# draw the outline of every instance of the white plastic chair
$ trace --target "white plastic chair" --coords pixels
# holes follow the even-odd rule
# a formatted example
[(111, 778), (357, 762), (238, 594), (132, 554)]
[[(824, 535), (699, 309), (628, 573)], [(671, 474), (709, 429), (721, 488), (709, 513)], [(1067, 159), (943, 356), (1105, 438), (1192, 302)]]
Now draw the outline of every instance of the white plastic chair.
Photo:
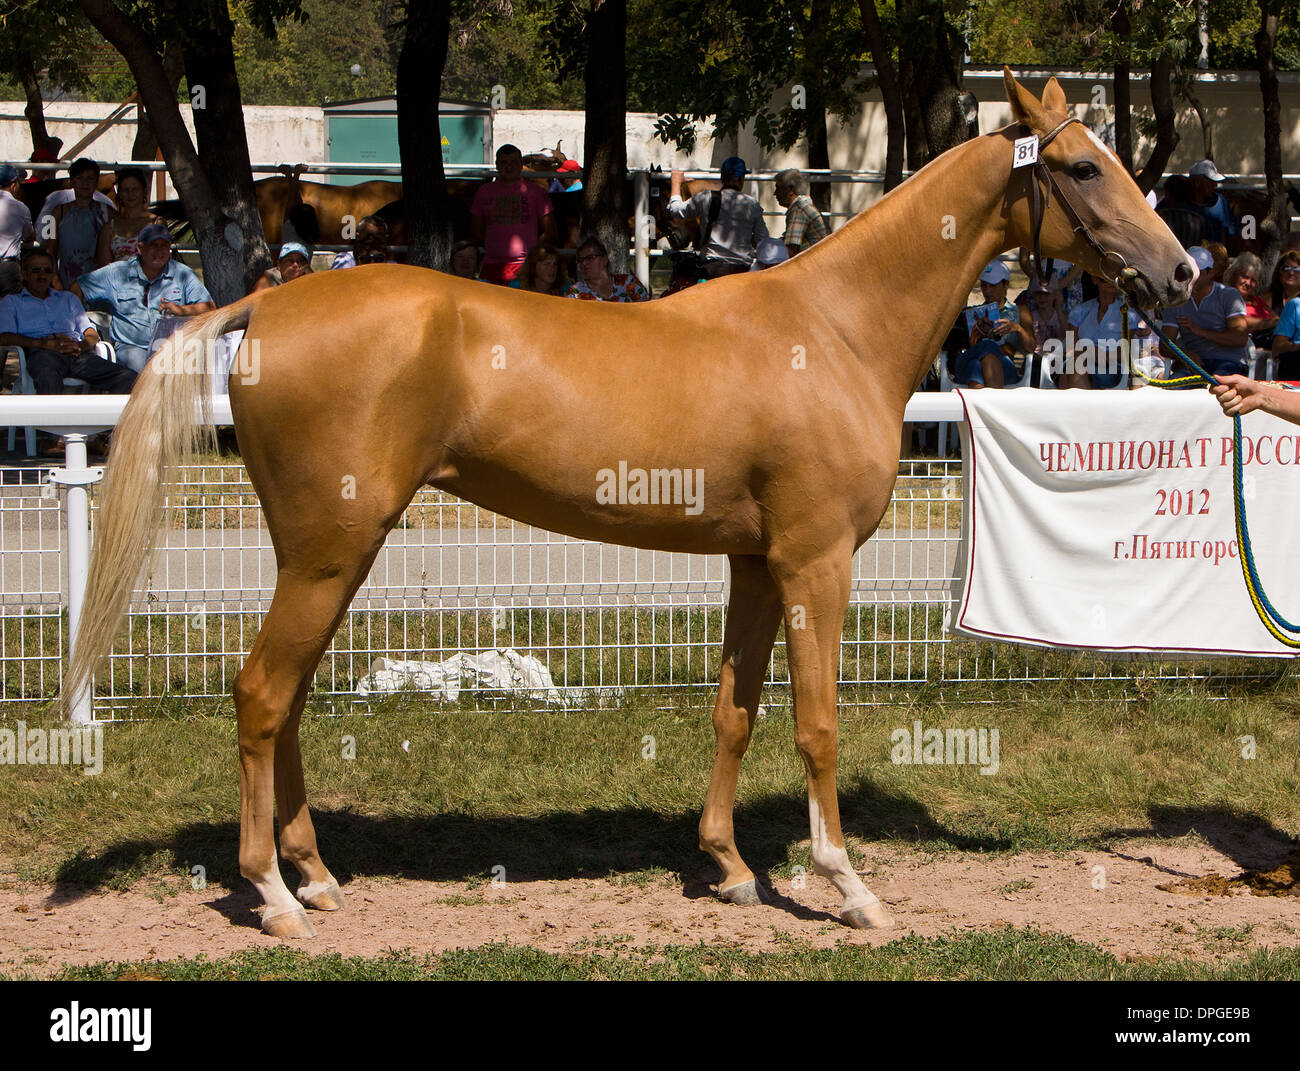
[[(940, 392), (951, 391), (955, 386), (949, 374), (947, 352), (942, 350), (939, 355), (939, 364)], [(1003, 389), (1014, 389), (1031, 385), (1033, 354), (1026, 354), (1024, 369), (1019, 380), (1005, 385)], [(940, 422), (938, 426), (937, 436), (939, 456), (947, 456), (947, 441), (949, 430), (949, 422)]]
[[(1039, 389), (1057, 389), (1051, 377), (1048, 360), (1042, 360), (1040, 364), (1040, 372), (1039, 381), (1037, 385)], [(1102, 389), (1129, 390), (1130, 369), (1128, 360), (1124, 359), (1121, 363), (1121, 369), (1119, 381), (1114, 387)]]
[(1275, 380), (1278, 364), (1278, 358), (1273, 357), (1270, 351), (1258, 349), (1252, 338), (1248, 343), (1247, 377), (1254, 379), (1261, 378), (1259, 374), (1261, 361), (1262, 363), (1263, 381), (1271, 381)]
[[(3, 353), (17, 353), (19, 365), (19, 376), (14, 386), (14, 393), (32, 395), (36, 393), (35, 386), (27, 368), (25, 350), (21, 347), (10, 346), (3, 349)], [(90, 387), (86, 381), (76, 377), (64, 376), (62, 382), (66, 392), (84, 393)], [(116, 353), (110, 342), (100, 341), (93, 349), (92, 353), (116, 364)], [(24, 427), (26, 455), (28, 458), (35, 456), (35, 428), (31, 426)], [(15, 448), (17, 426), (9, 426), (7, 448), (12, 453)]]

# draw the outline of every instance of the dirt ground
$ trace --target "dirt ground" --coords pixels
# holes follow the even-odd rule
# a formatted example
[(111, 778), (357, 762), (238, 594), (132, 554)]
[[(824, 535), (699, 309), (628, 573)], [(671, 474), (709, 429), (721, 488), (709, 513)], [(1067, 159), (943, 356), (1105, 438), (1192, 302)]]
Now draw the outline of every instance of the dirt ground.
[[(1010, 925), (1056, 932), (1099, 946), (1125, 961), (1168, 955), (1207, 960), (1300, 943), (1300, 887), (1260, 896), (1236, 884), (1196, 881), (1214, 874), (1231, 879), (1243, 869), (1213, 848), (1195, 843), (1134, 841), (1108, 852), (1005, 856), (952, 853), (930, 855), (878, 845), (869, 850), (868, 884), (887, 904), (898, 924), (890, 931), (859, 932), (838, 924), (838, 897), (829, 882), (815, 877), (776, 881), (770, 903), (747, 909), (719, 902), (704, 881), (653, 880), (637, 883), (582, 879), (493, 885), (364, 878), (345, 884), (346, 909), (334, 913), (310, 912), (318, 937), (296, 945), (312, 952), (373, 956), (388, 950), (441, 951), (505, 940), (554, 952), (582, 952), (613, 945), (721, 944), (758, 951), (783, 947), (791, 939), (809, 948), (832, 947), (837, 941), (876, 946), (913, 933), (922, 937)], [(146, 888), (127, 893), (10, 886), (0, 890), (0, 968), (48, 975), (64, 964), (222, 955), (277, 943), (260, 932), (252, 887), (229, 890), (215, 886), (168, 895)], [(1270, 870), (1283, 861), (1284, 847), (1262, 844), (1259, 869)]]

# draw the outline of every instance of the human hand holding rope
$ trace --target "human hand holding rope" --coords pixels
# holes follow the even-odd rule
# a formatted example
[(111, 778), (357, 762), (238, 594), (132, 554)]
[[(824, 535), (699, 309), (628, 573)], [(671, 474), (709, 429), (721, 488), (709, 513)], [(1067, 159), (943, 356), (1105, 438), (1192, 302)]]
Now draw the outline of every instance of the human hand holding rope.
[(1261, 409), (1291, 422), (1300, 424), (1300, 392), (1286, 391), (1270, 384), (1261, 383), (1241, 375), (1215, 376), (1218, 384), (1209, 388), (1222, 407), (1226, 416), (1239, 416)]

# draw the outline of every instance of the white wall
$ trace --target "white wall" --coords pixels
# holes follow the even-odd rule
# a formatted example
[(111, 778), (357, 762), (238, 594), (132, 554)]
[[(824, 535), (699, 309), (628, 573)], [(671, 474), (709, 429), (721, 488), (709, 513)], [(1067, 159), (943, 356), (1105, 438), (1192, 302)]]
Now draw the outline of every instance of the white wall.
[[(323, 161), (324, 121), (322, 109), (307, 107), (271, 107), (251, 106), (244, 109), (252, 161), (260, 163), (279, 162), (291, 163)], [(65, 154), (114, 110), (115, 105), (95, 102), (46, 102), (45, 109), (47, 130), (53, 136), (63, 138)], [(30, 133), (23, 111), (26, 102), (0, 102), (0, 160), (19, 162), (26, 160), (32, 151)], [(132, 108), (120, 121), (103, 131), (92, 144), (79, 154), (103, 161), (125, 161), (130, 159), (136, 130), (136, 112)], [(180, 109), (193, 138), (194, 130), (188, 107)]]
[[(1228, 175), (1262, 173), (1263, 127), (1257, 76), (1250, 72), (1217, 72), (1194, 86), (1212, 122), (1215, 160)], [(772, 171), (807, 162), (801, 146), (787, 153), (762, 151), (747, 130), (735, 139), (716, 142), (707, 135), (708, 123), (697, 124), (698, 142), (690, 154), (679, 153), (653, 136), (654, 114), (634, 113), (627, 115), (629, 167), (715, 169), (727, 155), (741, 154), (753, 170)], [(324, 115), (319, 107), (246, 107), (245, 112), (252, 159), (255, 163), (315, 163), (324, 161)], [(584, 161), (582, 112), (502, 109), (493, 114), (494, 147), (512, 142), (526, 153), (561, 142), (564, 153)], [(867, 94), (861, 112), (847, 124), (830, 123), (830, 153), (832, 168), (883, 171), (887, 126), (878, 89)], [(1057, 75), (1078, 116), (1099, 130), (1111, 119), (1108, 109), (1091, 106), (1099, 99), (1112, 103), (1109, 75), (1064, 72)], [(46, 105), (47, 127), (70, 148), (113, 109), (109, 104), (55, 102)], [(965, 85), (980, 101), (980, 130), (991, 131), (1011, 121), (1000, 71), (970, 69), (965, 73)], [(1284, 170), (1300, 172), (1300, 74), (1281, 74)], [(0, 102), (0, 160), (22, 161), (30, 154), (30, 140), (21, 102)], [(1201, 128), (1194, 111), (1181, 107), (1176, 125), (1182, 140), (1170, 163), (1171, 170), (1185, 172), (1204, 152)], [(100, 160), (126, 160), (135, 134), (135, 111), (106, 131), (84, 153)], [(858, 211), (879, 197), (880, 188), (872, 184), (837, 185), (834, 207), (837, 212)], [(1149, 92), (1141, 75), (1133, 79), (1134, 120), (1149, 115)], [(1027, 87), (1039, 93), (1051, 72), (1024, 71), (1018, 75)], [(749, 190), (760, 194), (768, 210), (776, 211), (770, 183), (750, 183)], [(1140, 162), (1150, 150), (1150, 141), (1136, 136), (1135, 153)]]

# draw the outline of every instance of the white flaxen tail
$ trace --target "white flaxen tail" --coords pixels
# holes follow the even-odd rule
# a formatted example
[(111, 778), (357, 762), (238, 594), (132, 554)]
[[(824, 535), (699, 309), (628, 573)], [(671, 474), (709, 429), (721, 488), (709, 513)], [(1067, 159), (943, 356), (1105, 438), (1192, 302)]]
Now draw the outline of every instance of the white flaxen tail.
[(84, 604), (60, 702), (64, 714), (70, 701), (88, 684), (97, 665), (111, 648), (142, 567), (153, 550), (164, 515), (164, 487), (170, 473), (197, 449), (216, 442), (211, 420), (211, 381), (208, 358), (219, 335), (247, 326), (253, 301), (247, 300), (192, 318), (170, 337), (142, 370), (114, 434), (101, 491)]

